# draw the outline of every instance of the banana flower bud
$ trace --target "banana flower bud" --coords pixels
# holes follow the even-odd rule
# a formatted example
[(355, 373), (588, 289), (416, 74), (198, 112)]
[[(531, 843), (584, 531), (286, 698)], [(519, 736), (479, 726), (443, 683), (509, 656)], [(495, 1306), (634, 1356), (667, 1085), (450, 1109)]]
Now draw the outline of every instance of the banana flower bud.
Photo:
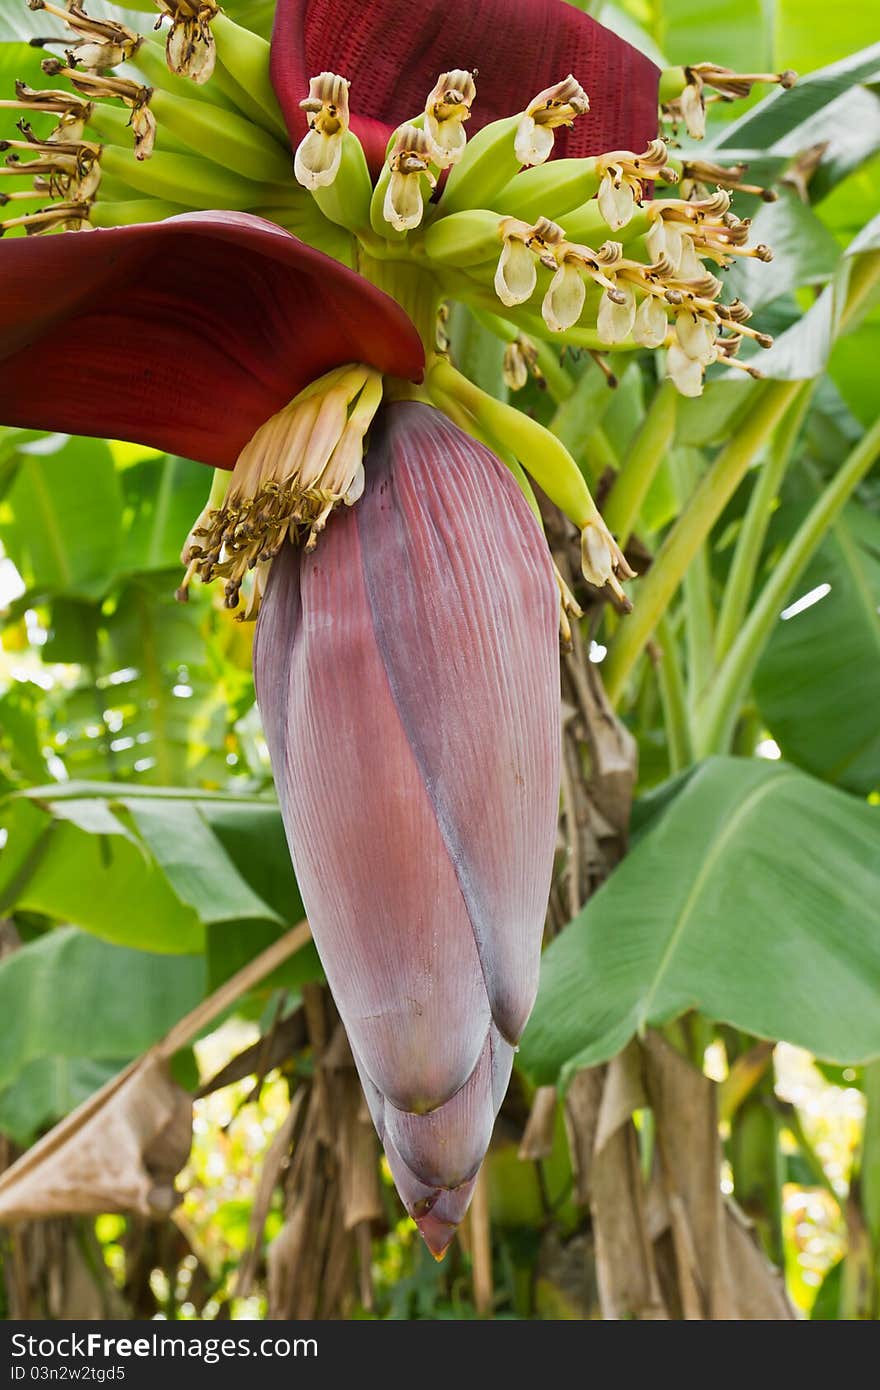
[(401, 402), (384, 407), (373, 426), (363, 496), (356, 508), (337, 514), (314, 555), (287, 546), (272, 566), (255, 637), (255, 681), (291, 852), (314, 936), (352, 1046), (371, 1111), (400, 1194), (433, 1253), (442, 1255), (466, 1209), (509, 1077), (514, 1052), (535, 998), (544, 915), (554, 852), (559, 779), (558, 593), (547, 545), (514, 479), (494, 456), (427, 404)]

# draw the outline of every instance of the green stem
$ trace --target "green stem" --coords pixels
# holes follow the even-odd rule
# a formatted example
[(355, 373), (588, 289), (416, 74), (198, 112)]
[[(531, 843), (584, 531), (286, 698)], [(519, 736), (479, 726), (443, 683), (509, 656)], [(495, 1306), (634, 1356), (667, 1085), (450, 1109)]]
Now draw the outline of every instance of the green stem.
[[(684, 576), (682, 584), (688, 659), (688, 671), (691, 705), (695, 704), (708, 686), (713, 671), (714, 617), (707, 548), (704, 543), (699, 548)], [(680, 510), (684, 511), (697, 486), (699, 474), (692, 454), (686, 449), (671, 452), (670, 461)]]
[(867, 1104), (860, 1160), (860, 1189), (864, 1217), (873, 1245), (880, 1279), (880, 1060), (865, 1064), (863, 1086)]
[(687, 84), (686, 73), (684, 67), (671, 67), (661, 71), (659, 84), (658, 101), (661, 106), (680, 97)]
[[(603, 418), (614, 398), (603, 373), (594, 361), (589, 361), (573, 390), (560, 400), (548, 427), (576, 459), (582, 459), (589, 452), (587, 461), (589, 481), (594, 486), (606, 465), (616, 466), (616, 459), (602, 453), (602, 439), (596, 437)], [(591, 446), (587, 451), (587, 440)]]
[(662, 461), (674, 438), (678, 393), (668, 379), (657, 386), (643, 421), (628, 451), (627, 456), (604, 508), (606, 523), (622, 545), (626, 544), (636, 524), (646, 496)]
[(672, 527), (648, 575), (642, 582), (635, 611), (620, 628), (606, 662), (604, 672), (607, 692), (613, 702), (619, 701), (632, 669), (681, 582), (691, 562), (738, 486), (754, 458), (775, 429), (800, 387), (800, 382), (772, 381), (760, 388), (756, 405), (737, 435), (720, 453), (700, 483), (687, 510)]
[(593, 488), (597, 488), (600, 481), (604, 475), (614, 476), (620, 468), (620, 459), (607, 433), (599, 426), (589, 432), (582, 442), (580, 453), (588, 480)]
[(758, 661), (793, 586), (858, 484), (864, 477), (880, 453), (880, 423), (879, 419), (864, 436), (820, 496), (789, 543), (764, 587), (717, 674), (705, 706), (697, 716), (697, 748), (701, 755), (723, 751), (728, 747), (737, 713)]
[(814, 382), (803, 385), (799, 398), (778, 429), (771, 450), (755, 484), (741, 527), (721, 604), (715, 638), (715, 660), (720, 663), (734, 642), (746, 618), (764, 542), (773, 511), (773, 506), (813, 393)]
[(418, 330), (425, 348), (428, 368), (436, 357), (437, 333), (437, 317), (442, 295), (437, 281), (424, 267), (401, 260), (382, 260), (374, 258), (359, 243), (358, 247), (357, 268), (363, 277), (393, 297), (403, 307)]
[(660, 655), (657, 672), (667, 738), (667, 747), (671, 774), (681, 771), (693, 761), (689, 723), (687, 699), (678, 645), (669, 617), (665, 613), (657, 624), (655, 638)]

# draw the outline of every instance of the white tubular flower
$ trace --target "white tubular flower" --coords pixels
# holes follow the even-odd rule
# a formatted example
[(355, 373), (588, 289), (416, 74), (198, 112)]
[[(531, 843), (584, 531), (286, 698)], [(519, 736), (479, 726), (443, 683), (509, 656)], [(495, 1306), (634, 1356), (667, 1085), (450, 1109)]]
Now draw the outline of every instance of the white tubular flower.
[(717, 332), (717, 325), (690, 309), (684, 308), (676, 316), (676, 337), (683, 352), (704, 367), (714, 360), (714, 345)]
[(583, 310), (586, 293), (586, 289), (581, 271), (576, 261), (572, 258), (563, 258), (553, 278), (542, 303), (542, 316), (548, 327), (555, 332), (563, 332), (575, 325), (579, 319)]
[(529, 380), (530, 372), (536, 369), (536, 350), (529, 340), (520, 336), (506, 345), (502, 367), (503, 379), (509, 390), (515, 392), (524, 388)]
[(614, 297), (621, 298), (614, 279), (605, 274), (606, 269), (613, 268), (622, 260), (622, 248), (619, 243), (607, 242), (597, 252), (587, 246), (563, 241), (552, 248), (552, 262), (549, 257), (542, 257), (545, 264), (556, 263), (557, 269), (543, 302), (542, 313), (545, 322), (551, 331), (564, 332), (576, 324), (583, 310), (586, 292), (584, 275), (588, 276)]
[(678, 223), (657, 216), (652, 221), (645, 238), (646, 246), (654, 262), (658, 261), (665, 255), (677, 269), (682, 254), (683, 234)]
[(603, 342), (613, 345), (626, 339), (633, 330), (636, 314), (636, 303), (634, 291), (628, 285), (602, 295), (597, 318), (597, 331)]
[(689, 355), (674, 341), (667, 351), (666, 374), (673, 382), (680, 394), (689, 397), (696, 397), (702, 394), (703, 386), (703, 365), (697, 360)]
[(683, 281), (698, 281), (705, 273), (704, 266), (697, 253), (692, 239), (686, 234), (680, 234), (680, 252), (677, 264), (676, 279)]
[(634, 340), (641, 346), (652, 349), (659, 347), (665, 342), (668, 330), (668, 322), (666, 312), (660, 299), (650, 294), (644, 298), (637, 311), (632, 331)]
[(440, 76), (428, 98), (425, 110), (425, 127), (433, 143), (435, 162), (442, 168), (447, 168), (459, 161), (466, 146), (466, 136), (464, 124), (470, 117), (472, 104), (477, 94), (473, 74), (466, 70), (453, 70)]
[(555, 263), (553, 249), (564, 244), (564, 231), (556, 224), (543, 218), (531, 225), (510, 216), (499, 223), (499, 231), (503, 239), (503, 245), (494, 280), (496, 295), (506, 307), (513, 307), (527, 301), (534, 291), (537, 281), (536, 257), (543, 259), (552, 267)]
[(506, 237), (504, 243), (494, 278), (494, 285), (497, 296), (506, 307), (513, 307), (526, 302), (534, 291), (537, 281), (537, 273), (536, 262), (525, 242), (513, 237)]
[(589, 100), (583, 89), (573, 76), (569, 75), (566, 79), (538, 94), (529, 105), (521, 119), (515, 137), (515, 153), (521, 164), (531, 166), (545, 162), (554, 149), (554, 129), (560, 126), (570, 126), (576, 118), (589, 110)]
[(300, 184), (311, 191), (334, 183), (340, 165), (344, 135), (349, 127), (348, 81), (334, 73), (324, 72), (309, 80), (309, 97), (300, 102), (300, 107), (308, 116), (309, 130), (297, 148), (294, 161), (295, 177)]
[(702, 140), (705, 135), (706, 123), (705, 100), (703, 94), (703, 83), (699, 75), (691, 73), (690, 78), (678, 101), (678, 106), (689, 136), (696, 140)]
[(424, 177), (432, 188), (437, 184), (429, 166), (434, 156), (433, 142), (427, 132), (412, 125), (404, 125), (397, 130), (389, 162), (391, 172), (383, 207), (383, 218), (398, 231), (411, 230), (420, 224), (424, 210), (422, 180)]
[(618, 230), (631, 220), (636, 206), (641, 204), (643, 192), (642, 185), (644, 181), (654, 181), (667, 174), (667, 151), (665, 143), (659, 139), (652, 142), (641, 156), (627, 151), (617, 151), (604, 156), (597, 163), (602, 175), (597, 195), (599, 210), (611, 229)]

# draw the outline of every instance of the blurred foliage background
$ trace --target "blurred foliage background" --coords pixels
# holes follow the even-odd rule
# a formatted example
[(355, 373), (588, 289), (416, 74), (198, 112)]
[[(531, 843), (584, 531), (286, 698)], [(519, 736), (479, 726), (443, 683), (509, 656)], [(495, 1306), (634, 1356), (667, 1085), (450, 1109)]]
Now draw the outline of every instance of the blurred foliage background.
[[(313, 947), (305, 946), (242, 992), (173, 1057), (174, 1085), (195, 1096), (192, 1143), (174, 1216), (84, 1214), (0, 1232), (0, 1311), (5, 1316), (108, 1316), (591, 1317), (665, 1303), (668, 1315), (688, 1317), (686, 1280), (668, 1285), (661, 1239), (682, 1232), (652, 1216), (652, 1170), (689, 1121), (653, 1083), (665, 1061), (647, 1045), (644, 1089), (630, 1089), (613, 1133), (645, 1180), (645, 1198), (600, 1191), (595, 1122), (601, 1089), (652, 1036), (704, 1078), (718, 1128), (714, 1187), (746, 1217), (800, 1317), (880, 1317), (880, 543), (876, 366), (880, 349), (880, 65), (876, 6), (798, 0), (598, 0), (582, 7), (665, 65), (710, 60), (747, 72), (796, 68), (803, 80), (792, 92), (714, 108), (702, 157), (750, 163), (749, 177), (777, 188), (778, 201), (736, 200), (776, 257), (769, 267), (745, 261), (729, 278), (777, 344), (761, 356), (764, 383), (713, 370), (702, 398), (670, 405), (649, 361), (621, 357), (615, 391), (590, 356), (571, 355), (511, 398), (553, 427), (611, 506), (643, 577), (630, 620), (590, 604), (566, 667), (571, 777), (583, 784), (565, 802), (544, 980), (470, 1225), (442, 1267), (432, 1263), (403, 1216), (351, 1092)], [(0, 919), (0, 1168), (37, 1140), (302, 918), (252, 691), (249, 627), (234, 622), (207, 590), (175, 603), (180, 545), (206, 496), (201, 466), (135, 446), (0, 429)], [(630, 1198), (655, 1252), (658, 1287), (637, 1297), (629, 1274), (602, 1264), (596, 1244), (626, 1244), (612, 1217)], [(475, 318), (453, 314), (452, 353), (480, 385), (504, 395), (502, 344)], [(0, 85), (40, 75), (26, 6), (1, 0)], [(330, 1095), (351, 1122), (350, 1165), (318, 1113)], [(238, 0), (225, 8), (268, 34), (273, 4)], [(609, 737), (595, 734), (604, 703), (601, 680), (623, 721)], [(569, 538), (550, 521), (555, 552), (565, 566)], [(631, 849), (625, 858), (630, 791), (635, 793)]]

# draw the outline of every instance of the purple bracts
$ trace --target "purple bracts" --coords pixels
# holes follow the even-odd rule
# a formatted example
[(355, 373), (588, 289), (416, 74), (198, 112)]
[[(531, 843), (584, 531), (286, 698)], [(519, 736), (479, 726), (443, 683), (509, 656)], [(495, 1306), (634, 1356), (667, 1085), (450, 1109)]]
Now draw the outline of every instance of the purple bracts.
[(433, 1251), (442, 1254), (464, 1213), (508, 1082), (515, 1047), (534, 1001), (556, 832), (559, 777), (558, 595), (546, 542), (514, 479), (494, 456), (429, 406), (405, 401), (384, 407), (372, 429), (362, 501), (332, 518), (314, 553), (288, 546), (274, 562), (256, 633), (255, 670), (257, 692), (294, 865), (317, 946), (352, 1046), (366, 1095), (401, 1196)]

